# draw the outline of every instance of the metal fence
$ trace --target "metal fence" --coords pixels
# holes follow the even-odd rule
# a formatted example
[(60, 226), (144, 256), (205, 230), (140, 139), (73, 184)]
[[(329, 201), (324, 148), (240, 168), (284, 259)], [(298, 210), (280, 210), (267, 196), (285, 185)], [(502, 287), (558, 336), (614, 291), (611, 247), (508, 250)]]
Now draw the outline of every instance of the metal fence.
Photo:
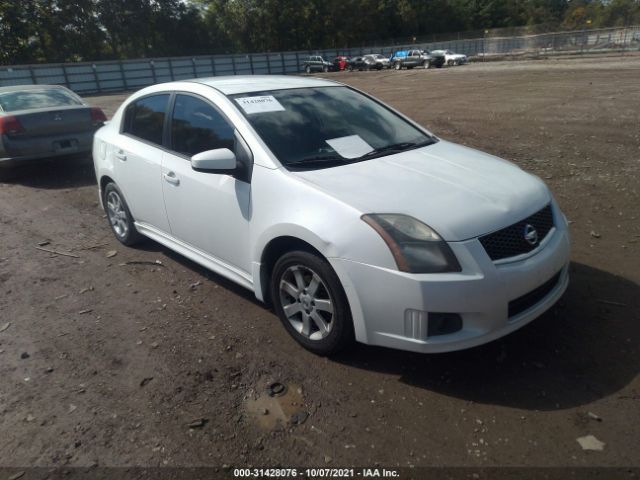
[(25, 84), (57, 84), (64, 85), (80, 94), (116, 92), (134, 90), (157, 83), (183, 79), (227, 75), (258, 74), (292, 74), (301, 72), (304, 60), (310, 55), (320, 55), (329, 60), (338, 55), (353, 57), (371, 53), (379, 53), (390, 56), (396, 51), (406, 48), (434, 49), (447, 49), (473, 57), (484, 58), (525, 55), (550, 55), (570, 53), (640, 50), (640, 26), (629, 27), (539, 34), (508, 37), (488, 37), (382, 47), (363, 47), (287, 52), (144, 59), (115, 61), (5, 66), (0, 66), (0, 87)]

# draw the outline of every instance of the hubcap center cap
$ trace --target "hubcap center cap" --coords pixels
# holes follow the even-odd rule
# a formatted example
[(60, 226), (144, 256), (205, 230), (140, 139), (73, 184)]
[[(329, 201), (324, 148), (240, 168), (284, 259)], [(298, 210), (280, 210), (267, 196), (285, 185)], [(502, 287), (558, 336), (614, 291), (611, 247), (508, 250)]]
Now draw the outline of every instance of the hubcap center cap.
[(312, 297), (307, 294), (303, 294), (301, 295), (300, 296), (300, 301), (302, 305), (306, 310), (310, 310), (312, 306)]

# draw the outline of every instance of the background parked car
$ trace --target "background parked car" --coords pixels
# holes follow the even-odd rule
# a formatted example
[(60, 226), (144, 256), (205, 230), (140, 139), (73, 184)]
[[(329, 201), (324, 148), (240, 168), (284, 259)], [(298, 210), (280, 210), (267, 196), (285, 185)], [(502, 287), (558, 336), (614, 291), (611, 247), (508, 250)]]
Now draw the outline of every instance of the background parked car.
[(422, 55), (428, 56), (430, 59), (430, 67), (432, 67), (441, 68), (445, 63), (445, 56), (435, 51), (424, 50)]
[(349, 63), (349, 58), (345, 56), (338, 56), (334, 58), (333, 63), (333, 71), (343, 71), (348, 68), (347, 67)]
[(433, 55), (425, 51), (413, 49), (415, 50), (398, 51), (395, 53), (391, 60), (392, 67), (398, 70), (405, 68), (409, 69), (417, 67), (427, 68), (436, 67), (441, 67), (444, 63), (444, 57), (440, 55)]
[(43, 85), (23, 85), (0, 88), (0, 165), (7, 165), (27, 160), (74, 154), (87, 154), (91, 151), (94, 132), (105, 123), (106, 117), (101, 108), (91, 107), (73, 92), (61, 86)]
[[(373, 70), (371, 69), (379, 70), (383, 69), (385, 66), (381, 59), (380, 61), (375, 55), (370, 54), (368, 55), (353, 58), (349, 63), (348, 67), (347, 67), (349, 71), (356, 70)], [(388, 58), (387, 61), (388, 64)]]
[(391, 67), (391, 63), (389, 58), (381, 54), (372, 54), (369, 56), (373, 57), (376, 63), (381, 65), (381, 68), (389, 68)]
[(317, 72), (328, 72), (334, 65), (330, 62), (324, 60), (322, 56), (310, 56), (302, 65), (303, 69), (306, 73)]
[(446, 65), (451, 66), (461, 65), (468, 63), (468, 57), (463, 54), (459, 54), (455, 53), (450, 50), (434, 50), (431, 54), (436, 54), (444, 56), (445, 61)]

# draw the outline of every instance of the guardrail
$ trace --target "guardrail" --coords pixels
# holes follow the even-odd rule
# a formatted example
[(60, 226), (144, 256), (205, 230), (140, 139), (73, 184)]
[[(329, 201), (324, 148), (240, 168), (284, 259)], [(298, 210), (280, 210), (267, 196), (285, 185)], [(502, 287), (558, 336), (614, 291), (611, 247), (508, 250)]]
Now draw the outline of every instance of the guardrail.
[(311, 55), (320, 55), (329, 60), (338, 55), (353, 57), (371, 53), (381, 53), (389, 56), (396, 51), (409, 48), (431, 49), (447, 49), (473, 57), (510, 56), (527, 54), (548, 55), (563, 53), (585, 53), (590, 52), (640, 50), (640, 26), (629, 27), (539, 34), (513, 37), (491, 37), (399, 46), (375, 47), (363, 47), (287, 52), (162, 58), (93, 62), (0, 66), (0, 87), (24, 84), (61, 84), (81, 94), (118, 92), (138, 89), (152, 84), (183, 79), (224, 75), (263, 74), (291, 74), (301, 72), (304, 60)]

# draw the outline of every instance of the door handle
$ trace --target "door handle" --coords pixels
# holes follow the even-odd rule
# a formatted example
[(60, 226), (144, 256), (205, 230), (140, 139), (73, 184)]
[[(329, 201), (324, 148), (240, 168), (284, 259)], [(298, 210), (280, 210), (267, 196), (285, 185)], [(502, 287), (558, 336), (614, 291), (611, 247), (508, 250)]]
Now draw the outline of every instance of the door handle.
[(127, 158), (126, 154), (122, 151), (119, 151), (115, 154), (116, 158), (117, 158), (122, 161), (126, 161), (127, 159)]
[(180, 180), (177, 178), (174, 172), (168, 172), (163, 175), (164, 179), (169, 183), (177, 186), (180, 184)]

